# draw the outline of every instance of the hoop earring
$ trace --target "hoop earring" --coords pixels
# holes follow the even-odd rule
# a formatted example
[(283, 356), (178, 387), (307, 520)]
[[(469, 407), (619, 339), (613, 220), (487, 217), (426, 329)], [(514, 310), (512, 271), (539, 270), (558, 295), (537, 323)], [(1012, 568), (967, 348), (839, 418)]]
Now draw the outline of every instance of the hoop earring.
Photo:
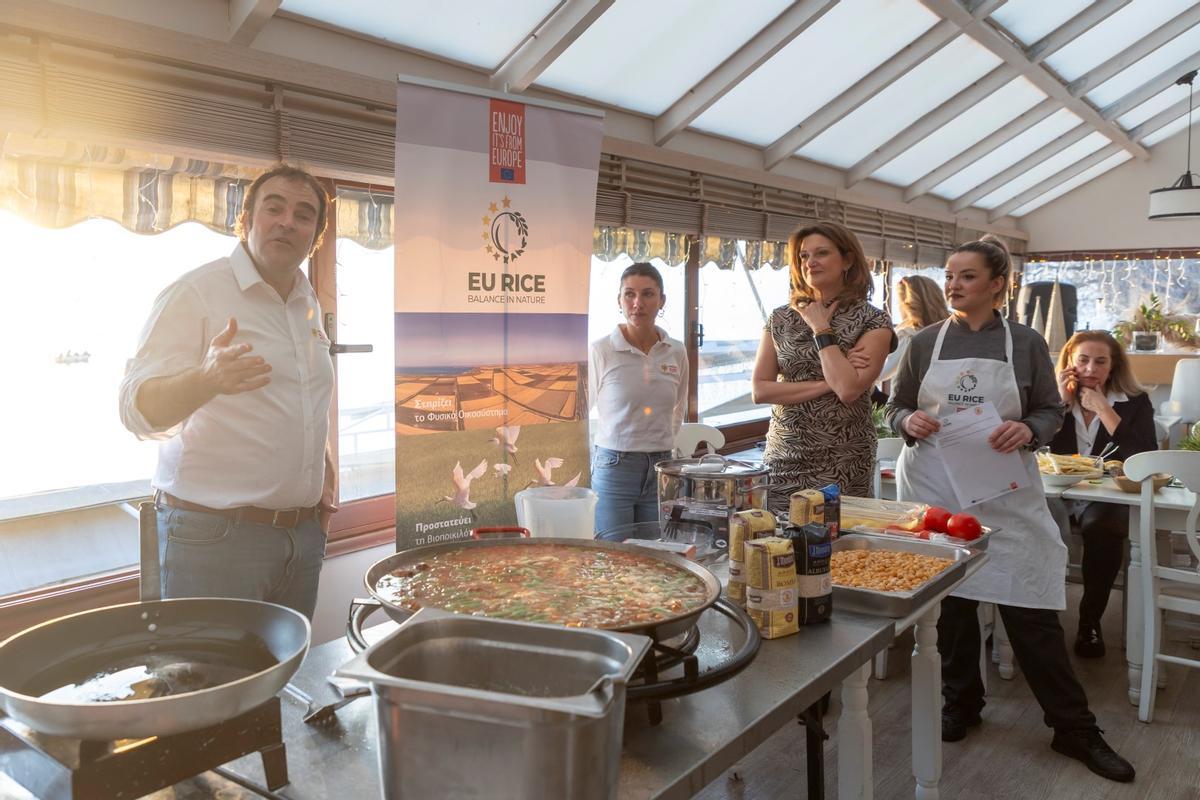
[(665, 313), (665, 309), (660, 309), (660, 310), (657, 315), (658, 318), (663, 318)]

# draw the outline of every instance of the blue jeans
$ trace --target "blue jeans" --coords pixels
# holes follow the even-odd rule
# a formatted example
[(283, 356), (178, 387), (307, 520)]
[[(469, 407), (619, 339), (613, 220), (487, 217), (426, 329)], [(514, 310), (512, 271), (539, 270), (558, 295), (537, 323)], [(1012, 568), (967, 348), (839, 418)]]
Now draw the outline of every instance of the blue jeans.
[(596, 509), (596, 534), (602, 533), (620, 526), (640, 522), (658, 521), (658, 513), (656, 473), (653, 466), (658, 462), (672, 457), (669, 451), (649, 452), (618, 451), (596, 446), (593, 448), (591, 486), (599, 497)]
[(294, 528), (276, 528), (267, 524), (241, 522), (219, 515), (161, 506), (157, 510), (158, 542), (162, 598), (219, 597), (261, 600), (289, 607), (304, 614), (311, 620), (316, 605), (318, 582), (325, 552), (326, 536), (316, 519), (306, 519)]

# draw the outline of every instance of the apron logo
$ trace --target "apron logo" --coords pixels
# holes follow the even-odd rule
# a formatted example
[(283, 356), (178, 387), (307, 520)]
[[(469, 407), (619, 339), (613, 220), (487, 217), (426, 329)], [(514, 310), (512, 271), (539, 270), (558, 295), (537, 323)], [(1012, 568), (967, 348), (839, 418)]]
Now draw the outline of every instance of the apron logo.
[(979, 386), (979, 379), (970, 371), (966, 371), (959, 374), (954, 385), (958, 392), (950, 391), (946, 397), (950, 404), (955, 404), (959, 411), (971, 406), (977, 406), (987, 401), (985, 396), (971, 394)]
[(974, 374), (970, 372), (965, 372), (960, 374), (957, 381), (957, 385), (960, 390), (965, 393), (969, 393), (978, 386), (978, 380)]

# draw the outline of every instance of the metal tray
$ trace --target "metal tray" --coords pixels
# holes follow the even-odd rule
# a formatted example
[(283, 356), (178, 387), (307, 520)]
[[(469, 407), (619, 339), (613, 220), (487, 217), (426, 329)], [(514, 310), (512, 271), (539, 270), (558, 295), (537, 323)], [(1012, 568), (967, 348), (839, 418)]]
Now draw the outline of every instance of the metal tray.
[(981, 536), (974, 540), (967, 541), (951, 537), (945, 534), (932, 534), (940, 538), (929, 540), (923, 539), (910, 535), (884, 529), (863, 527), (845, 528), (843, 535), (855, 534), (860, 535), (874, 536), (897, 541), (925, 542), (950, 547), (960, 547), (978, 551), (987, 551), (989, 537), (1001, 529), (982, 526)]
[(904, 592), (890, 592), (833, 585), (833, 605), (835, 609), (848, 610), (892, 618), (905, 618), (965, 577), (969, 566), (975, 561), (986, 558), (986, 554), (980, 550), (890, 536), (878, 536), (847, 534), (833, 541), (833, 551), (860, 550), (886, 550), (953, 559), (951, 566), (915, 589)]

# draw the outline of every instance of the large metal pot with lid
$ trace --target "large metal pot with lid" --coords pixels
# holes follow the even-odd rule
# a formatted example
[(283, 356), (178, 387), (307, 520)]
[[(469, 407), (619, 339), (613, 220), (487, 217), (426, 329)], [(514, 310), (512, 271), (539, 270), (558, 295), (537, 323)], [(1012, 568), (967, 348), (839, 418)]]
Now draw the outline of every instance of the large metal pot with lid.
[(729, 459), (717, 454), (710, 454), (697, 458), (681, 458), (658, 462), (655, 467), (658, 481), (658, 497), (660, 509), (671, 501), (684, 500), (727, 507), (732, 511), (766, 507), (769, 481), (767, 466)]

